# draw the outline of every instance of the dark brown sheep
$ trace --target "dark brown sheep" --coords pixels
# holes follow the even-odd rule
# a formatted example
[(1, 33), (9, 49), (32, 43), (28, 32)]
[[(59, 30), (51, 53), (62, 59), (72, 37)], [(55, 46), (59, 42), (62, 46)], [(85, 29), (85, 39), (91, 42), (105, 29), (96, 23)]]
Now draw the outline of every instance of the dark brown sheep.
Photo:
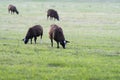
[(59, 22), (59, 16), (56, 10), (52, 9), (49, 9), (47, 12), (47, 20), (50, 16), (50, 19), (54, 19), (53, 18), (58, 20)]
[(25, 44), (27, 44), (30, 38), (31, 40), (31, 45), (32, 43), (32, 39), (34, 36), (34, 41), (36, 45), (36, 43), (37, 37), (40, 36), (41, 36), (41, 40), (42, 38), (43, 33), (43, 29), (40, 25), (36, 25), (30, 28), (29, 29), (27, 33), (25, 38), (23, 40)]
[(15, 6), (10, 4), (8, 7), (8, 12), (10, 13), (11, 11), (11, 14), (14, 14), (15, 11), (17, 15), (18, 14), (20, 13), (18, 12), (16, 7)]
[(59, 48), (59, 42), (61, 44), (64, 49), (65, 49), (66, 42), (67, 43), (69, 43), (69, 41), (65, 40), (65, 39), (62, 28), (56, 25), (57, 24), (53, 24), (50, 26), (49, 37), (51, 41), (51, 45), (53, 48), (53, 38), (57, 43), (57, 48)]

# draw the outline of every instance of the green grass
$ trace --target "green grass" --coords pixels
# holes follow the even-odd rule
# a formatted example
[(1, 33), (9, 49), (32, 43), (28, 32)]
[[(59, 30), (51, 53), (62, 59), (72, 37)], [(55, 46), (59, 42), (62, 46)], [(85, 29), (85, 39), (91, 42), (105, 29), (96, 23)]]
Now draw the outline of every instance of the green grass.
[[(60, 2), (52, 1), (54, 2), (45, 1), (39, 2), (41, 1), (18, 1), (12, 0), (14, 1), (1, 1), (0, 18), (0, 80), (119, 80), (120, 78), (120, 34), (119, 36), (120, 30), (120, 3), (98, 3), (100, 2), (93, 3), (89, 3), (85, 2), (83, 3), (73, 2)], [(57, 49), (56, 42), (54, 42), (54, 48), (51, 47), (50, 42), (48, 35), (50, 25), (54, 23), (62, 27), (64, 32), (65, 38), (71, 42), (66, 46), (66, 50), (61, 47)], [(37, 40), (37, 44), (30, 44), (25, 45), (22, 41), (26, 34), (28, 28), (37, 24), (43, 25), (44, 33), (42, 43), (40, 45), (40, 39)], [(57, 10), (60, 16), (60, 21), (51, 21), (46, 19), (46, 12), (49, 8), (53, 8)], [(20, 13), (19, 15), (13, 14), (15, 15), (8, 14), (7, 7), (10, 4), (15, 4), (18, 9)]]

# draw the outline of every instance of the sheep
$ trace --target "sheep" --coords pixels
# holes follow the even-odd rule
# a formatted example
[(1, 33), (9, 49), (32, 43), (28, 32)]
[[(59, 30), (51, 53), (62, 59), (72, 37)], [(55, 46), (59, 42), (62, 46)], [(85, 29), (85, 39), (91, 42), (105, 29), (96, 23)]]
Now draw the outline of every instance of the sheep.
[(25, 44), (27, 44), (30, 38), (31, 42), (32, 45), (32, 39), (34, 36), (34, 41), (36, 45), (36, 43), (37, 37), (40, 36), (41, 36), (41, 40), (42, 39), (43, 33), (43, 29), (41, 25), (36, 25), (30, 28), (29, 29), (24, 39), (23, 40)]
[(14, 14), (15, 11), (17, 15), (18, 14), (20, 13), (18, 12), (16, 7), (15, 6), (10, 4), (8, 7), (8, 12), (10, 13), (11, 11), (11, 14)]
[(59, 22), (59, 16), (56, 10), (52, 9), (48, 9), (47, 14), (47, 19), (50, 17), (51, 20), (53, 18), (58, 20)]
[(51, 47), (53, 47), (53, 38), (55, 40), (57, 44), (57, 48), (59, 48), (59, 42), (64, 49), (65, 49), (66, 42), (67, 43), (69, 43), (69, 41), (65, 40), (65, 39), (62, 28), (56, 25), (57, 24), (52, 24), (50, 27), (49, 33), (49, 37), (51, 41)]

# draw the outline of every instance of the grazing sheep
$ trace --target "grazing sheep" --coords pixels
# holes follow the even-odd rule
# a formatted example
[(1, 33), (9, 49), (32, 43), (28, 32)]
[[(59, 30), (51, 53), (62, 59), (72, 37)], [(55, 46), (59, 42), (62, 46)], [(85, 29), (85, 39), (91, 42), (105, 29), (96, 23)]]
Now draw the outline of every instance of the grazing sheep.
[(15, 6), (10, 4), (8, 7), (8, 12), (10, 13), (11, 11), (11, 14), (15, 14), (13, 13), (16, 12), (16, 14), (20, 14), (19, 13), (16, 8)]
[(27, 44), (30, 38), (31, 40), (31, 45), (32, 43), (32, 39), (34, 36), (34, 41), (36, 45), (36, 43), (37, 37), (40, 36), (41, 36), (41, 40), (42, 38), (43, 33), (43, 29), (40, 25), (36, 25), (30, 28), (29, 29), (27, 33), (25, 38), (23, 40), (25, 44)]
[(53, 38), (57, 43), (57, 48), (59, 48), (59, 42), (61, 44), (64, 49), (65, 49), (66, 42), (67, 43), (69, 43), (69, 41), (65, 40), (62, 28), (56, 25), (57, 24), (53, 24), (50, 26), (49, 37), (51, 41), (51, 45), (53, 48)]
[(49, 9), (47, 12), (47, 19), (50, 17), (51, 20), (53, 18), (58, 20), (59, 22), (59, 16), (56, 10), (52, 9)]

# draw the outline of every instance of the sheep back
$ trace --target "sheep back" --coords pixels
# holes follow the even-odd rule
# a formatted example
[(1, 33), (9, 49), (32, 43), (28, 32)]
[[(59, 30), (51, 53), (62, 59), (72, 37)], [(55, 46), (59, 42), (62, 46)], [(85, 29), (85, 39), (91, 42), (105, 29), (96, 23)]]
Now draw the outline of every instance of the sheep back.
[(32, 43), (32, 39), (34, 36), (34, 40), (36, 44), (36, 40), (38, 36), (42, 36), (41, 37), (42, 40), (43, 30), (42, 26), (38, 25), (36, 25), (30, 28), (29, 29), (24, 39), (24, 42), (26, 45), (30, 38), (31, 40), (31, 45)]
[(8, 7), (8, 11), (10, 12), (11, 10), (11, 14), (15, 12), (17, 13), (15, 14), (19, 14), (18, 10), (17, 9), (14, 5), (10, 4)]
[(47, 12), (47, 19), (50, 15), (50, 18), (54, 18), (58, 20), (59, 20), (59, 16), (56, 10), (52, 9), (49, 9)]
[(62, 28), (54, 24), (52, 25), (51, 26), (49, 33), (49, 38), (52, 39), (53, 39), (58, 42), (64, 40), (65, 40)]

